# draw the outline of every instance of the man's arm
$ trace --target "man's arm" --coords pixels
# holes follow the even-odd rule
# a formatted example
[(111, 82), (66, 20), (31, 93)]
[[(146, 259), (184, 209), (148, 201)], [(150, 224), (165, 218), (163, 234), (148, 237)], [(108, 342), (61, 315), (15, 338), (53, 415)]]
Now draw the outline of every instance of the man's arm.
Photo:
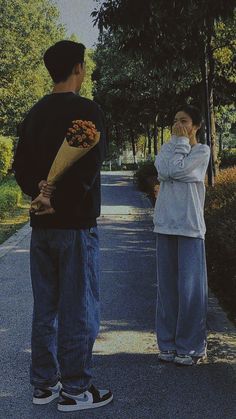
[(24, 193), (32, 197), (36, 196), (39, 192), (39, 188), (38, 184), (41, 179), (37, 179), (32, 175), (35, 171), (33, 157), (32, 146), (27, 139), (25, 131), (26, 120), (24, 120), (18, 128), (18, 132), (19, 138), (13, 162), (13, 169), (17, 183), (18, 183)]

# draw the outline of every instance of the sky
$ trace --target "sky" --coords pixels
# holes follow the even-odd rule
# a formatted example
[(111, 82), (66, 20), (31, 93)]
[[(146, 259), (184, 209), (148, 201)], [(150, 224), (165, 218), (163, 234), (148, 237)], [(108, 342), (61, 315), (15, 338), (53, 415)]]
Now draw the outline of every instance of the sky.
[(98, 38), (98, 31), (97, 27), (93, 27), (92, 17), (90, 16), (91, 12), (95, 9), (98, 3), (94, 0), (54, 0), (58, 7), (60, 11), (61, 17), (61, 22), (65, 25), (69, 35), (75, 32), (79, 39), (79, 41), (85, 44), (85, 46), (91, 48), (96, 42)]

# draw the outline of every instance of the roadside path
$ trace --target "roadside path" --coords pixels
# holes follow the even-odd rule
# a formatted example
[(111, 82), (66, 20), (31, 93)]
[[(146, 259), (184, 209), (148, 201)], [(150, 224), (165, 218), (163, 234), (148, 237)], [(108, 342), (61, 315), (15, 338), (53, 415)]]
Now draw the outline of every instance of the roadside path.
[(95, 419), (188, 419), (236, 419), (236, 336), (235, 329), (227, 319), (214, 297), (210, 297), (209, 326), (211, 330), (209, 338), (209, 359), (206, 364), (188, 368), (179, 368), (173, 365), (163, 365), (158, 362), (155, 334), (156, 277), (155, 272), (155, 239), (152, 229), (152, 210), (146, 197), (137, 190), (132, 181), (132, 174), (128, 172), (103, 173), (102, 179), (103, 209), (99, 222), (102, 258), (102, 280), (101, 284), (102, 310), (101, 332), (95, 346), (94, 357), (94, 383), (102, 387), (111, 387), (114, 393), (114, 402), (106, 407), (93, 411), (64, 414), (56, 411), (56, 401), (46, 406), (32, 406), (32, 390), (28, 382), (28, 374), (30, 355), (30, 336), (32, 299), (28, 265), (30, 230), (28, 225), (0, 247), (0, 419), (52, 419), (61, 417)]

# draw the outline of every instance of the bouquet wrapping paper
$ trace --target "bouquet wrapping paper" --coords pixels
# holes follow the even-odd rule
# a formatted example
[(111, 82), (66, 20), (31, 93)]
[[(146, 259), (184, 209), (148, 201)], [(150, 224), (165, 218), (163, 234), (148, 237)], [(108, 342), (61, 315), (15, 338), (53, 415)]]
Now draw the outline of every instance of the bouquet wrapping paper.
[[(75, 120), (77, 121), (73, 121), (73, 127), (68, 130), (66, 137), (61, 145), (53, 162), (47, 177), (47, 183), (51, 185), (55, 184), (71, 166), (84, 156), (99, 142), (100, 138), (100, 133), (96, 129), (95, 125), (90, 121)], [(40, 193), (36, 199), (31, 203), (31, 213), (40, 210), (44, 206), (50, 206), (50, 200), (41, 193)]]

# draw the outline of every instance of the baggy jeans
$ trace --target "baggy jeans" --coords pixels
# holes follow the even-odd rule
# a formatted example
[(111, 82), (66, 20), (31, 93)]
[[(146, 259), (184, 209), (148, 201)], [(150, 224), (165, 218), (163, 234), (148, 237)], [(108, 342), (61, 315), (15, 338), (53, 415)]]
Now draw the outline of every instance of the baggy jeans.
[(200, 238), (196, 238), (172, 235), (157, 234), (157, 314), (156, 318), (157, 338), (158, 344), (160, 351), (174, 350), (179, 354), (186, 354), (194, 356), (203, 356), (206, 352), (206, 327), (207, 305), (207, 277), (204, 240)]
[(34, 303), (32, 329), (32, 340), (31, 345), (32, 351), (30, 375), (32, 386), (43, 388), (55, 385), (60, 378), (64, 390), (71, 394), (77, 394), (89, 387), (92, 375), (92, 349), (99, 330), (100, 313), (99, 306), (99, 278), (100, 274), (99, 257), (99, 243), (97, 226), (89, 229), (77, 230), (39, 229), (33, 228), (31, 239), (30, 257), (31, 275)]

